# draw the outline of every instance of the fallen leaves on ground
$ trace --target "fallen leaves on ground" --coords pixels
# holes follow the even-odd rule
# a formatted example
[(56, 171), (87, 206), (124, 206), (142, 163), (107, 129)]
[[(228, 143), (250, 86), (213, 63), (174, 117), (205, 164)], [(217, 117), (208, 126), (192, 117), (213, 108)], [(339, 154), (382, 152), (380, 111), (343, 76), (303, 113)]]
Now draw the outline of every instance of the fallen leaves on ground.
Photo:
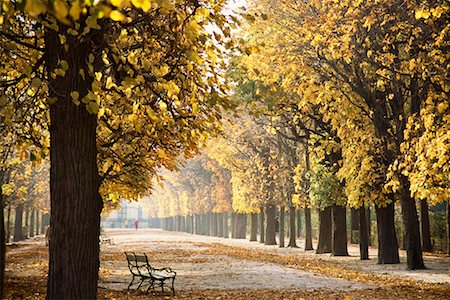
[[(233, 290), (233, 286), (228, 290), (179, 290), (174, 298), (169, 293), (162, 295), (155, 293), (146, 294), (143, 290), (115, 290), (99, 287), (98, 292), (98, 299), (192, 299), (196, 300), (205, 299), (221, 300), (226, 299), (246, 300), (251, 299), (289, 299), (323, 299), (327, 300), (336, 299), (348, 300), (353, 299), (393, 299), (397, 300), (408, 299), (449, 299), (450, 291), (448, 285), (424, 283), (396, 276), (368, 273), (363, 271), (351, 269), (348, 263), (342, 263), (303, 257), (293, 254), (280, 254), (229, 246), (218, 243), (192, 243), (199, 248), (189, 249), (164, 249), (148, 251), (148, 255), (157, 265), (168, 261), (175, 262), (179, 261), (184, 263), (189, 262), (193, 264), (217, 259), (222, 255), (241, 260), (246, 260), (270, 263), (301, 270), (305, 270), (331, 277), (345, 279), (370, 284), (378, 287), (351, 291), (335, 291), (328, 289), (309, 291), (295, 289), (283, 290), (278, 289), (264, 290)], [(44, 246), (23, 244), (19, 246), (9, 247), (7, 257), (7, 268), (4, 295), (5, 299), (45, 299), (48, 264), (48, 250)], [(112, 262), (122, 261), (126, 267), (125, 254), (118, 248), (109, 248), (101, 252), (101, 259), (103, 263), (108, 263), (113, 266)], [(108, 277), (112, 269), (103, 266), (100, 270), (100, 275)]]

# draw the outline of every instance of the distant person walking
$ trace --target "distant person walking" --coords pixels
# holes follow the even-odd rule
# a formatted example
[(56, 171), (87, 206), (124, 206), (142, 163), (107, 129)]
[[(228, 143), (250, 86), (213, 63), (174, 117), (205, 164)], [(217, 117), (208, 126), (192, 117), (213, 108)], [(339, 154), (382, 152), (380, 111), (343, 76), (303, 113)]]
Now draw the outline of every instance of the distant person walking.
[(139, 226), (139, 221), (137, 218), (134, 223), (135, 227), (135, 230), (137, 230)]

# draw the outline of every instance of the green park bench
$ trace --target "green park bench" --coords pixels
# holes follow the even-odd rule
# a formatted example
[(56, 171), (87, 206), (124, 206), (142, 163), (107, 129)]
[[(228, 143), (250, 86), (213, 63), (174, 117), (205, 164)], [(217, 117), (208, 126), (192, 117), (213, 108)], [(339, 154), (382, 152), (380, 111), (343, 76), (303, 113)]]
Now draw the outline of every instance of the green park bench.
[[(177, 274), (170, 268), (154, 268), (151, 266), (145, 253), (141, 254), (136, 254), (133, 252), (125, 252), (128, 264), (128, 267), (133, 277), (132, 280), (128, 286), (128, 290), (134, 285), (138, 285), (137, 289), (146, 284), (148, 284), (147, 293), (150, 289), (154, 290), (158, 287), (160, 287), (163, 294), (164, 292), (165, 281), (171, 281), (171, 286), (168, 287), (172, 290), (173, 296), (175, 296), (174, 281)], [(137, 280), (135, 283), (135, 278)], [(149, 281), (146, 283), (144, 282)]]

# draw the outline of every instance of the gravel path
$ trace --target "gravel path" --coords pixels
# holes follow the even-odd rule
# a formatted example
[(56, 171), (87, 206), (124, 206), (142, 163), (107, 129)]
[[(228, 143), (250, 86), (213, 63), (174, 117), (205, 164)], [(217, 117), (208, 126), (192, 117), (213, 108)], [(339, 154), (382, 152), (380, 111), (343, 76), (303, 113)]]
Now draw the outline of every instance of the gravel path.
[[(177, 273), (176, 285), (178, 290), (215, 289), (219, 290), (272, 289), (285, 289), (298, 288), (304, 290), (327, 289), (341, 291), (376, 288), (374, 286), (337, 278), (331, 278), (311, 272), (293, 269), (275, 264), (241, 260), (223, 255), (209, 255), (204, 251), (208, 249), (204, 243), (219, 243), (231, 246), (270, 252), (280, 254), (285, 253), (311, 257), (311, 259), (345, 261), (354, 264), (356, 268), (366, 268), (371, 271), (383, 273), (393, 270), (398, 274), (408, 273), (402, 270), (403, 266), (378, 266), (375, 259), (361, 263), (357, 256), (343, 258), (326, 255), (316, 255), (311, 252), (306, 252), (300, 249), (282, 248), (275, 246), (267, 246), (245, 240), (226, 239), (175, 232), (169, 232), (156, 229), (142, 229), (137, 230), (131, 229), (107, 229), (105, 233), (114, 239), (115, 245), (102, 245), (102, 254), (107, 255), (120, 254), (126, 251), (157, 253), (151, 260), (155, 262), (156, 267), (168, 266), (173, 268)], [(102, 259), (100, 286), (110, 289), (122, 289), (126, 287), (131, 278), (125, 262), (125, 258), (120, 256), (115, 260)], [(425, 278), (429, 280), (436, 280), (441, 277), (449, 281), (448, 274)], [(428, 270), (420, 273), (428, 272), (434, 270)]]

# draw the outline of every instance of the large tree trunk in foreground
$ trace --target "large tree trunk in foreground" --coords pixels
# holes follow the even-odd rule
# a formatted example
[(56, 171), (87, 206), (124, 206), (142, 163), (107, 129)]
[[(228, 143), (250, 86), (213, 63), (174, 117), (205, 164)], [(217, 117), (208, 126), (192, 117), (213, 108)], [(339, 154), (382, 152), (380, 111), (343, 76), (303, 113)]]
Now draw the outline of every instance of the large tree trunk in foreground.
[(312, 232), (311, 213), (311, 209), (307, 207), (307, 208), (304, 209), (305, 217), (305, 251), (309, 250), (313, 250), (312, 239)]
[(259, 221), (260, 244), (261, 243), (265, 243), (265, 226), (264, 228), (265, 218), (264, 208), (262, 205), (260, 208)]
[(378, 239), (378, 264), (396, 264), (400, 262), (399, 258), (397, 237), (396, 235), (394, 219), (394, 203), (390, 203), (385, 207), (381, 207), (375, 206), (376, 210), (377, 219)]
[[(47, 29), (45, 33), (45, 56), (50, 98), (56, 98), (57, 102), (50, 105), (50, 160), (50, 174), (51, 224), (52, 228), (49, 246), (49, 265), (47, 299), (96, 299), (99, 264), (100, 215), (102, 208), (102, 202), (99, 192), (100, 180), (97, 167), (97, 151), (96, 138), (97, 116), (88, 113), (84, 104), (78, 106), (73, 103), (70, 95), (71, 91), (77, 91), (81, 100), (91, 89), (92, 77), (88, 75), (87, 61), (90, 54), (100, 60), (102, 56), (92, 50), (95, 45), (102, 45), (101, 34), (91, 29), (91, 34), (81, 41), (76, 37), (67, 35), (66, 45), (70, 47), (68, 52), (61, 45), (59, 33)], [(59, 66), (60, 60), (65, 60), (69, 66), (65, 77), (56, 76), (54, 80), (50, 74)], [(86, 81), (79, 75), (80, 69), (84, 69)]]
[(257, 226), (258, 228), (257, 219), (257, 214), (255, 213), (251, 213), (251, 217), (250, 232), (250, 241), (257, 241)]
[(347, 240), (346, 221), (346, 207), (333, 204), (332, 208), (333, 212), (333, 232), (332, 255), (334, 256), (348, 256)]
[[(0, 221), (1, 221), (0, 226), (0, 299), (4, 299), (3, 292), (5, 279), (4, 281), (5, 268), (6, 251), (5, 228), (4, 208), (5, 208), (4, 202), (3, 195), (0, 188)], [(0, 187), (3, 185), (3, 174), (0, 173)]]
[(420, 222), (421, 227), (422, 241), (423, 251), (432, 252), (433, 248), (431, 240), (430, 224), (428, 208), (428, 204), (426, 200), (420, 200), (420, 211), (421, 215)]
[(447, 254), (450, 254), (450, 203), (448, 202), (446, 203), (447, 211), (446, 215), (447, 217), (447, 250)]
[(358, 238), (357, 240), (358, 235), (359, 225), (359, 219), (358, 212), (361, 211), (356, 209), (356, 208), (351, 208), (350, 211), (351, 216), (350, 218), (350, 222), (351, 236), (350, 241), (353, 245), (354, 244), (358, 243)]
[(332, 253), (332, 208), (330, 205), (323, 210), (319, 210), (319, 237), (317, 249), (315, 254)]
[(14, 232), (14, 236), (13, 241), (16, 242), (21, 241), (25, 239), (23, 232), (23, 217), (24, 207), (23, 203), (19, 203), (17, 207), (15, 213)]
[(284, 207), (280, 207), (279, 218), (279, 247), (285, 247), (285, 232), (284, 228), (285, 214), (285, 209)]
[(404, 176), (401, 175), (401, 179), (400, 180), (402, 184), (401, 195), (400, 193), (401, 200), (402, 214), (405, 233), (404, 237), (405, 239), (407, 255), (407, 268), (411, 270), (418, 269), (424, 269), (425, 267), (423, 259), (422, 247), (420, 235), (420, 229), (418, 216), (416, 207), (416, 203), (410, 194), (410, 187), (408, 179)]
[(266, 241), (265, 245), (276, 245), (275, 228), (276, 207), (273, 205), (267, 205), (266, 208), (266, 214), (267, 218), (266, 227), (266, 235), (265, 237)]
[[(296, 242), (296, 238), (298, 233), (296, 230), (296, 225), (295, 227), (297, 215), (300, 215), (300, 213), (297, 214), (296, 211), (295, 206), (291, 205), (289, 208), (289, 242), (288, 247), (298, 248), (297, 247)], [(300, 227), (300, 222), (298, 226)]]
[(364, 206), (362, 206), (362, 207), (358, 209), (359, 213), (359, 230), (360, 252), (360, 259), (363, 260), (367, 260), (369, 259), (369, 255), (368, 250), (369, 246), (368, 225), (367, 219), (366, 216), (366, 210)]

